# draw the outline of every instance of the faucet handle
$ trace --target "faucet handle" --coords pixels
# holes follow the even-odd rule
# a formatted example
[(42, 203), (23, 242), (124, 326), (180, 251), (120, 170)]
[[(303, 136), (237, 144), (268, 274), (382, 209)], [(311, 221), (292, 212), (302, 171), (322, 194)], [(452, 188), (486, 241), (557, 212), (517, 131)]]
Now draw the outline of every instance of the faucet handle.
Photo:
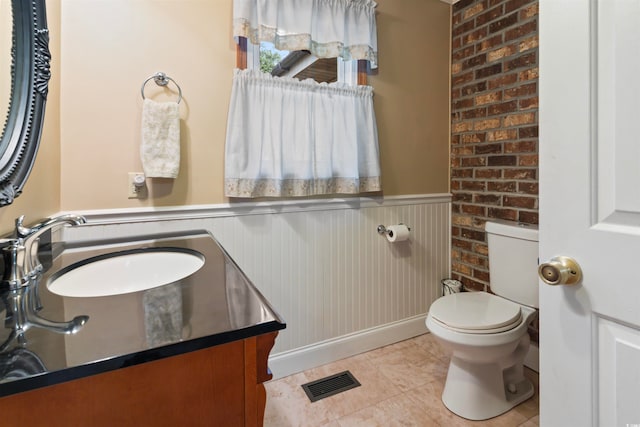
[(35, 230), (31, 228), (27, 227), (24, 226), (24, 221), (25, 215), (22, 215), (17, 218), (16, 217), (15, 224), (16, 234), (18, 238), (25, 238), (29, 236)]

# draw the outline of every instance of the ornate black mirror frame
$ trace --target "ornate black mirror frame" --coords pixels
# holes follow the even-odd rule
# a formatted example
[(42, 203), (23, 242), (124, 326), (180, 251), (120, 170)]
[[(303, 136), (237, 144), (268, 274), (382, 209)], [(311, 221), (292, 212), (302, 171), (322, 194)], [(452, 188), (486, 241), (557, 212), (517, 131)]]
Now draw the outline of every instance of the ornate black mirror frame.
[(0, 206), (8, 205), (20, 194), (33, 166), (40, 141), (49, 81), (51, 75), (50, 70), (49, 34), (47, 26), (45, 0), (12, 0), (13, 31), (11, 52), (12, 56), (11, 75), (12, 75), (11, 92), (7, 117), (0, 140)]

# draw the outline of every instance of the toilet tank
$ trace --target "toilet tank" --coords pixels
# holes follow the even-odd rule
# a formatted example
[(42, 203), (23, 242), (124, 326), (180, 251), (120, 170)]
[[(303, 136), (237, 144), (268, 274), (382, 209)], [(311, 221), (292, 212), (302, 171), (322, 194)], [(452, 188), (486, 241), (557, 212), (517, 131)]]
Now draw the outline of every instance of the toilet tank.
[(485, 223), (488, 242), (490, 285), (492, 292), (515, 302), (532, 307), (538, 308), (538, 229), (537, 225), (526, 224), (510, 221), (492, 220)]

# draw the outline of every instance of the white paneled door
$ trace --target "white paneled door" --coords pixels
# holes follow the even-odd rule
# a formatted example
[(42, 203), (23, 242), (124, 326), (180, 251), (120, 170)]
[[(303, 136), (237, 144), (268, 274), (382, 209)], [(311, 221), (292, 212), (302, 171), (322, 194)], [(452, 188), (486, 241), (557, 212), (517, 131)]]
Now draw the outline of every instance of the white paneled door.
[(545, 262), (556, 256), (573, 257), (582, 266), (583, 278), (578, 285), (540, 285), (540, 352), (541, 426), (640, 426), (640, 0), (540, 0), (540, 172), (541, 194), (540, 261)]

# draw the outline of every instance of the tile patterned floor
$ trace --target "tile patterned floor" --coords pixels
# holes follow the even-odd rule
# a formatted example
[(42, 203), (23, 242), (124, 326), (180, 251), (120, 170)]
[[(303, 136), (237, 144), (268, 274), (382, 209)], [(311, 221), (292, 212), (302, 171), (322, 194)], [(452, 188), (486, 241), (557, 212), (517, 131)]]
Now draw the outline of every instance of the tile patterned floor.
[[(538, 426), (538, 374), (526, 368), (526, 374), (534, 384), (536, 392), (533, 397), (505, 414), (487, 421), (474, 422), (463, 419), (450, 412), (443, 404), (440, 398), (447, 371), (448, 357), (429, 333), (421, 336), (267, 383), (267, 403), (264, 427), (310, 427), (393, 426), (446, 427), (469, 426), (531, 427)], [(349, 369), (362, 386), (311, 403), (300, 385)]]

